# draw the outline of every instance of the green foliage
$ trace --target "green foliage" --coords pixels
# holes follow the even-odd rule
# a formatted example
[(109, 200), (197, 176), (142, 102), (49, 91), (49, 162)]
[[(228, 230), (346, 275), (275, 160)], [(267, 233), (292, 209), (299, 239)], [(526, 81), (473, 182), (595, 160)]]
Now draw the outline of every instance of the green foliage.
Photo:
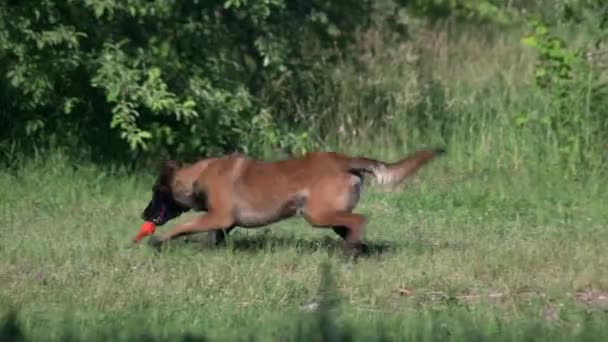
[[(370, 142), (402, 146), (439, 140), (481, 138), (489, 129), (529, 131), (532, 136), (547, 135), (547, 151), (555, 149), (568, 164), (602, 160), (606, 131), (605, 69), (606, 7), (598, 0), (523, 1), (471, 0), (404, 1), (400, 0), (360, 1), (223, 0), (35, 1), (25, 3), (13, 0), (0, 3), (0, 116), (0, 151), (11, 156), (21, 145), (63, 147), (95, 156), (142, 162), (143, 158), (187, 158), (238, 150), (255, 155), (305, 152), (322, 144), (337, 148), (354, 147), (353, 142)], [(518, 82), (504, 81), (500, 77), (523, 79), (530, 60), (514, 60), (512, 36), (522, 36), (517, 24), (534, 13), (533, 32), (524, 41), (538, 53), (533, 90)], [(483, 63), (475, 75), (466, 73), (478, 62), (496, 58), (482, 49), (492, 45), (501, 46), (505, 61), (496, 68)], [(466, 51), (454, 41), (466, 30), (474, 32), (466, 43), (479, 51)], [(563, 29), (582, 32), (576, 42), (563, 34)]]
[[(307, 121), (306, 108), (297, 112), (293, 108), (315, 94), (317, 85), (328, 81), (328, 60), (350, 41), (355, 30), (366, 26), (368, 1), (305, 1), (269, 0), (252, 2), (232, 0), (203, 1), (199, 0), (65, 1), (42, 0), (25, 3), (12, 1), (0, 3), (0, 85), (3, 110), (0, 117), (8, 126), (0, 137), (3, 143), (23, 136), (23, 141), (54, 140), (70, 145), (92, 146), (95, 151), (113, 155), (122, 152), (129, 154), (150, 151), (184, 155), (217, 153), (236, 149), (259, 152), (276, 147), (299, 150), (309, 148), (312, 140), (305, 132)], [(282, 136), (288, 132), (293, 136), (287, 139), (269, 138)]]
[(464, 20), (474, 22), (489, 22), (499, 24), (505, 24), (510, 23), (517, 12), (513, 7), (504, 4), (504, 1), (498, 0), (435, 0), (431, 1), (423, 0), (416, 0), (406, 2), (414, 11), (414, 13), (435, 19), (444, 19), (448, 17), (454, 17), (459, 20)]
[(605, 110), (608, 81), (606, 77), (607, 66), (605, 60), (604, 42), (608, 32), (603, 19), (604, 14), (600, 13), (599, 21), (597, 15), (589, 16), (586, 22), (593, 29), (582, 44), (567, 44), (565, 39), (560, 37), (555, 26), (538, 19), (530, 19), (532, 32), (523, 38), (522, 42), (536, 51), (538, 58), (534, 71), (534, 82), (547, 98), (548, 105), (542, 113), (527, 112), (517, 117), (515, 122), (521, 126), (535, 124), (542, 130), (552, 133), (559, 146), (559, 150), (566, 161), (573, 163), (597, 163), (597, 156), (602, 154), (603, 147), (608, 141), (606, 137), (608, 133), (608, 117)]

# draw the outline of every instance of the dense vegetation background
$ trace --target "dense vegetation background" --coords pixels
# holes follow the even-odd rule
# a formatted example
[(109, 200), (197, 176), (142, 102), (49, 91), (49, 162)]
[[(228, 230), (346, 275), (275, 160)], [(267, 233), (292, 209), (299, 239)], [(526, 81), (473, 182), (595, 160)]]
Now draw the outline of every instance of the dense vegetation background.
[(15, 160), (16, 154), (36, 148), (63, 148), (82, 157), (143, 163), (146, 158), (189, 157), (239, 150), (259, 156), (277, 151), (300, 152), (316, 147), (349, 148), (375, 137), (391, 145), (417, 142), (467, 142), (493, 130), (539, 137), (539, 146), (525, 148), (532, 158), (556, 158), (569, 163), (596, 163), (606, 154), (605, 71), (606, 6), (600, 0), (517, 1), (425, 0), (336, 1), (240, 0), (156, 0), (72, 0), (8, 1), (0, 3), (0, 87), (1, 121), (0, 146), (5, 161)]

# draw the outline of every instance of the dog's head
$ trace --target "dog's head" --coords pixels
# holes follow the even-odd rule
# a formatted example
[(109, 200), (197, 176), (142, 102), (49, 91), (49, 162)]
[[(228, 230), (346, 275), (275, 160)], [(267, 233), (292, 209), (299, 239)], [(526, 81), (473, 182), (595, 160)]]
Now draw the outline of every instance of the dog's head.
[(152, 188), (152, 198), (142, 213), (142, 219), (146, 221), (150, 221), (160, 227), (170, 220), (191, 209), (175, 201), (171, 185), (175, 176), (176, 172), (180, 166), (178, 162), (174, 161), (166, 161), (161, 164), (160, 174)]

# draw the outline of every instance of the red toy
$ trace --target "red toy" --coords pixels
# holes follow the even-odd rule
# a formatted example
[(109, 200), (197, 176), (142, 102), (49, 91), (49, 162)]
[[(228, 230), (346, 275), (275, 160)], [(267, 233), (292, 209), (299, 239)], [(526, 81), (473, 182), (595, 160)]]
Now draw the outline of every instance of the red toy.
[(155, 225), (153, 222), (149, 221), (144, 221), (146, 222), (143, 222), (137, 235), (134, 237), (133, 242), (137, 243), (138, 242), (144, 237), (149, 235), (153, 235), (155, 230)]

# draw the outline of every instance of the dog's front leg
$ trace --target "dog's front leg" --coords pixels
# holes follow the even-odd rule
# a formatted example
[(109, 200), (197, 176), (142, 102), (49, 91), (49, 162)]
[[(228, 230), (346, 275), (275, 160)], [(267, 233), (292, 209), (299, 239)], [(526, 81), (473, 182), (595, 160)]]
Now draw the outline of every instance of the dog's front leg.
[(174, 227), (165, 233), (158, 236), (151, 237), (148, 241), (149, 245), (155, 248), (159, 248), (163, 242), (185, 235), (196, 233), (212, 231), (213, 230), (228, 229), (234, 225), (234, 221), (231, 215), (218, 213), (209, 211), (207, 214), (198, 217), (191, 221)]
[(207, 231), (206, 233), (200, 233), (195, 234), (191, 237), (187, 237), (184, 241), (191, 242), (201, 244), (201, 246), (217, 246), (222, 245), (225, 243), (228, 236), (237, 226), (232, 227), (227, 229), (220, 229)]

